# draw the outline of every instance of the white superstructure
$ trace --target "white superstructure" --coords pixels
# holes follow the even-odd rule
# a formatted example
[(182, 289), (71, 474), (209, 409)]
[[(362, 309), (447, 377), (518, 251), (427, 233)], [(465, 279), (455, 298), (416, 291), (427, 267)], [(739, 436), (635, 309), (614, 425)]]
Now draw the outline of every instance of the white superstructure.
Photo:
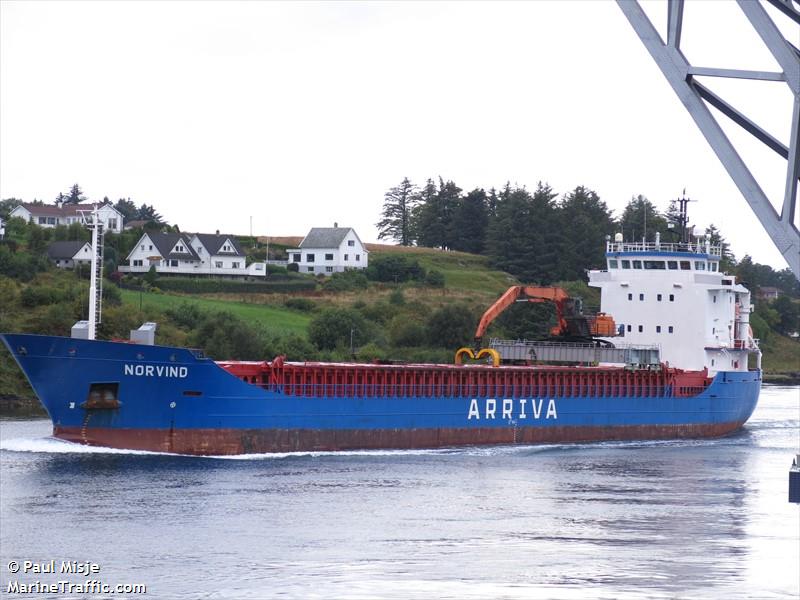
[(721, 248), (710, 244), (707, 238), (696, 243), (664, 244), (656, 242), (624, 243), (618, 233), (615, 240), (607, 242), (606, 255), (607, 269), (589, 271), (589, 285), (601, 289), (601, 311), (614, 317), (620, 336), (611, 341), (640, 345), (658, 345), (661, 350), (661, 360), (671, 366), (691, 370), (707, 368), (710, 374), (722, 371), (748, 371), (748, 354), (755, 354), (754, 368), (760, 368), (761, 354), (749, 324), (749, 316), (753, 309), (749, 290), (735, 281), (735, 277), (720, 272)]

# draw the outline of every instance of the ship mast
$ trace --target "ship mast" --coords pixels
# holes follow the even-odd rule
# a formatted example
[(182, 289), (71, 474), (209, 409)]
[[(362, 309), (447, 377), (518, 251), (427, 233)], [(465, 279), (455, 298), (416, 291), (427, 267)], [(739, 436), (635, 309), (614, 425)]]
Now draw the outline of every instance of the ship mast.
[(88, 327), (88, 339), (92, 340), (96, 339), (96, 326), (102, 322), (102, 279), (103, 257), (102, 251), (104, 234), (102, 222), (99, 217), (98, 207), (95, 203), (91, 212), (87, 211), (81, 211), (82, 221), (92, 232), (92, 253), (89, 294)]

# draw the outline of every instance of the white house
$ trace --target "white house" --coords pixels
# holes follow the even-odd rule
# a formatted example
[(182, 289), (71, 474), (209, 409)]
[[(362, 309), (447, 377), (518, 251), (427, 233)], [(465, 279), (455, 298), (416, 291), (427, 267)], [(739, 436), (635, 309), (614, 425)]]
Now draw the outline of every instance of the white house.
[(289, 262), (298, 264), (299, 272), (329, 275), (349, 269), (365, 269), (368, 265), (368, 252), (353, 228), (339, 227), (335, 223), (333, 228), (312, 228), (299, 245), (299, 248), (287, 250)]
[(159, 274), (171, 274), (191, 276), (206, 275), (228, 277), (264, 277), (266, 273), (265, 263), (253, 263), (247, 267), (245, 254), (233, 236), (216, 234), (163, 233), (153, 231), (144, 233), (126, 259), (130, 265), (118, 267), (121, 272), (136, 273), (147, 273), (153, 264)]
[(48, 257), (58, 268), (69, 269), (81, 264), (91, 264), (92, 256), (92, 250), (90, 242), (74, 241), (56, 241), (49, 244), (47, 250)]
[(5, 231), (5, 225), (4, 221), (2, 217), (0, 217), (0, 240), (4, 239)]
[[(59, 225), (67, 226), (73, 223), (79, 223), (83, 220), (82, 213), (86, 211), (91, 212), (96, 204), (68, 204), (58, 205), (23, 203), (13, 209), (8, 216), (22, 218), (26, 221), (34, 223), (42, 227), (53, 228)], [(98, 205), (99, 218), (104, 225), (106, 232), (120, 233), (123, 229), (124, 221), (124, 216), (110, 204)]]

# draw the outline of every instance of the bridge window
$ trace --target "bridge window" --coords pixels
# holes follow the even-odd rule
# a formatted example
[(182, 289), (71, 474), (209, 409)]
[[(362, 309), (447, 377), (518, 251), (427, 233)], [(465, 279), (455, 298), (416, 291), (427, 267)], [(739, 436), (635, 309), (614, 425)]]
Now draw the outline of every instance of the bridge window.
[(683, 270), (691, 270), (691, 265), (690, 261), (680, 261), (680, 269)]
[(665, 265), (664, 261), (644, 260), (644, 266), (645, 270), (665, 270)]
[(609, 268), (612, 269), (617, 269), (618, 267), (618, 261), (614, 259), (610, 259), (609, 262)]
[(634, 294), (630, 293), (628, 295), (628, 300), (631, 301), (632, 301), (633, 295)]
[(636, 269), (642, 269), (642, 261), (640, 260), (634, 260), (633, 263), (633, 268)]
[(657, 333), (661, 333), (661, 326), (659, 325), (657, 326), (656, 327), (656, 331)]
[(644, 301), (644, 293), (640, 293), (639, 295), (639, 299), (640, 301)]
[(632, 331), (632, 327), (631, 325), (627, 325), (627, 331), (630, 332)]
[(644, 326), (640, 325), (638, 327), (638, 332), (643, 332), (643, 327)]
[(657, 301), (662, 301), (662, 294), (657, 294)]
[(667, 265), (669, 270), (678, 270), (678, 262), (676, 261), (667, 261)]
[(717, 301), (717, 296), (715, 295), (713, 295), (713, 303), (716, 303)]
[(674, 332), (674, 328), (673, 326), (669, 326), (668, 329), (668, 333), (670, 333), (670, 334)]
[(621, 263), (622, 269), (629, 269), (631, 268), (630, 261), (628, 260), (622, 260)]
[(672, 302), (673, 302), (675, 297), (673, 296), (675, 295), (671, 294), (669, 296), (669, 301)]
[(706, 263), (703, 261), (695, 261), (695, 269), (699, 271), (703, 271), (706, 267)]
[(717, 270), (718, 266), (716, 262), (711, 262), (710, 264), (709, 262), (710, 270), (713, 272), (717, 272)]

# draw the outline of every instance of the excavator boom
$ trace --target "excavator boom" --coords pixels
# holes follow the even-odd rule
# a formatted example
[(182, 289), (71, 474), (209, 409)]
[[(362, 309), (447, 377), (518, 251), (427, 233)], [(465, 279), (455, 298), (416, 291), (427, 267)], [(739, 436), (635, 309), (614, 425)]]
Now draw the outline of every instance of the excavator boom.
[(486, 310), (479, 323), (475, 335), (475, 340), (479, 345), (489, 326), (500, 314), (515, 302), (522, 301), (537, 303), (546, 302), (554, 302), (558, 324), (551, 331), (552, 335), (559, 336), (574, 334), (576, 329), (579, 336), (612, 336), (616, 335), (615, 324), (612, 317), (601, 313), (596, 316), (585, 316), (581, 314), (580, 308), (576, 308), (573, 303), (578, 301), (572, 300), (564, 289), (556, 287), (512, 286), (496, 301)]

